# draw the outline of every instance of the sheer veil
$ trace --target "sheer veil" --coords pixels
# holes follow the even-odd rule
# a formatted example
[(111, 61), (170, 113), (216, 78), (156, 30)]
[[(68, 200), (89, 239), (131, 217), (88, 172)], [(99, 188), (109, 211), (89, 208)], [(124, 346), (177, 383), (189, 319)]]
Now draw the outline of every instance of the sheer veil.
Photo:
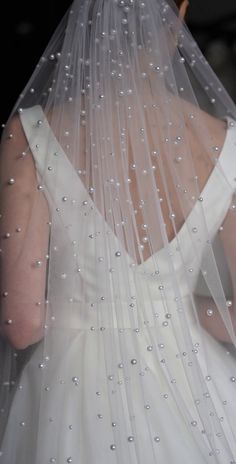
[(0, 265), (1, 339), (0, 429), (2, 442), (0, 462), (7, 464), (34, 464), (75, 462), (79, 464), (127, 464), (183, 462), (188, 452), (192, 463), (232, 463), (236, 461), (235, 406), (236, 380), (236, 316), (235, 295), (236, 273), (236, 207), (235, 196), (236, 174), (236, 110), (234, 104), (205, 59), (184, 22), (180, 20), (175, 4), (170, 0), (75, 0), (62, 20), (11, 113), (3, 131), (0, 161)]

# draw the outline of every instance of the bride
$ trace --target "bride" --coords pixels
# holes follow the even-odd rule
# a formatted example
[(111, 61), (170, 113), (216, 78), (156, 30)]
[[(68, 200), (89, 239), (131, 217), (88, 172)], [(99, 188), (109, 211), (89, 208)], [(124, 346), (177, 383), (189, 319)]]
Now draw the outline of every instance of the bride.
[(236, 226), (235, 184), (236, 180), (236, 110), (234, 104), (204, 58), (184, 22), (188, 1), (155, 0), (75, 0), (56, 30), (34, 72), (11, 112), (2, 136), (0, 163), (0, 312), (1, 319), (0, 464), (74, 463), (79, 464), (150, 464), (176, 462), (231, 464), (236, 463), (235, 404), (236, 380), (236, 310), (235, 306), (236, 256), (235, 240)]

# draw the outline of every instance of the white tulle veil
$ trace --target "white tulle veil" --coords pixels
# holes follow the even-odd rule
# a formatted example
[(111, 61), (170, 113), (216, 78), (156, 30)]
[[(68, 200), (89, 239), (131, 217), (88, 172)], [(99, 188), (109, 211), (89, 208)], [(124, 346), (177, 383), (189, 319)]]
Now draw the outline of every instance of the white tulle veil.
[[(232, 463), (236, 458), (233, 443), (235, 432), (222, 385), (227, 385), (226, 394), (236, 390), (235, 283), (236, 204), (234, 196), (236, 181), (235, 105), (209, 66), (171, 0), (75, 0), (56, 30), (27, 85), (14, 106), (3, 133), (0, 163), (1, 199), (0, 205), (1, 339), (1, 418), (0, 427), (3, 444), (0, 462), (7, 464), (42, 464), (50, 462), (86, 464), (114, 463), (119, 464), (168, 463), (158, 458), (162, 445), (166, 450), (176, 443), (184, 443), (164, 430), (160, 411), (165, 402), (175, 423), (181, 423), (190, 449), (198, 449), (202, 459), (199, 463)], [(69, 451), (63, 455), (62, 443), (73, 435), (74, 442), (79, 443), (77, 453)], [(69, 429), (70, 398), (76, 411), (73, 430)], [(101, 435), (92, 434), (90, 422), (99, 421)], [(223, 365), (231, 362), (230, 375), (215, 363), (217, 356)], [(101, 401), (92, 418), (89, 407), (99, 396)], [(26, 414), (19, 396), (27, 393)], [(108, 402), (106, 417), (102, 417), (104, 395)], [(51, 419), (53, 432), (44, 433)], [(31, 445), (27, 444), (27, 433), (31, 438)], [(227, 144), (230, 153), (223, 154)], [(142, 404), (142, 414), (137, 406)]]

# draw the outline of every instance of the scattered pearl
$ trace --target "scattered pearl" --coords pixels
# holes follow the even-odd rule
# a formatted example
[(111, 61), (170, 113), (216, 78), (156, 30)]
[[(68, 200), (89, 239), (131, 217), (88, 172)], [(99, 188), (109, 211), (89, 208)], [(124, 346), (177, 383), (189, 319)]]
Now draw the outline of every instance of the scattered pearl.
[(37, 260), (35, 263), (35, 267), (41, 267), (43, 263), (41, 260)]
[(137, 360), (136, 359), (132, 359), (131, 362), (132, 365), (136, 365), (137, 364)]
[(160, 441), (160, 437), (156, 436), (155, 435), (154, 440), (155, 442), (159, 443)]
[(42, 363), (39, 363), (38, 367), (41, 369), (42, 369), (46, 366)]
[(148, 345), (147, 347), (147, 351), (152, 351), (153, 350), (153, 346), (152, 345)]
[(79, 383), (79, 378), (75, 376), (73, 377), (72, 378), (72, 382), (77, 386)]
[(198, 426), (197, 425), (197, 421), (191, 421), (191, 425), (194, 427)]
[(209, 317), (213, 315), (214, 313), (214, 311), (213, 310), (209, 308), (208, 310), (207, 308), (207, 316), (209, 316)]

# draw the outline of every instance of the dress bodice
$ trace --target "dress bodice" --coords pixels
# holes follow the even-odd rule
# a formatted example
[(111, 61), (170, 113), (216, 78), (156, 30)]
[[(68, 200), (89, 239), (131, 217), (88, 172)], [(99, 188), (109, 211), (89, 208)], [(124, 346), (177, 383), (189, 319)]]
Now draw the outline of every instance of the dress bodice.
[[(65, 295), (73, 308), (67, 320), (69, 325), (89, 328), (97, 324), (95, 312), (90, 308), (101, 304), (107, 309), (103, 311), (104, 318), (99, 323), (107, 326), (130, 327), (130, 316), (127, 312), (127, 301), (126, 286), (124, 286), (124, 301), (119, 301), (119, 320), (116, 320), (118, 311), (110, 311), (117, 295), (106, 294), (107, 272), (112, 280), (123, 273), (122, 259), (102, 260), (105, 253), (101, 231), (106, 234), (109, 245), (114, 251), (114, 258), (118, 250), (128, 263), (129, 273), (122, 277), (129, 280), (130, 299), (138, 285), (142, 306), (142, 315), (140, 320), (140, 311), (132, 312), (132, 326), (139, 326), (147, 321), (151, 326), (156, 323), (153, 315), (160, 314), (148, 306), (145, 310), (145, 301), (151, 299), (157, 307), (165, 291), (165, 300), (169, 301), (170, 307), (176, 303), (175, 286), (173, 279), (178, 279), (178, 287), (182, 289), (181, 298), (188, 297), (189, 292), (197, 285), (202, 260), (207, 265), (206, 227), (208, 232), (208, 238), (213, 238), (221, 224), (229, 207), (236, 181), (236, 126), (229, 124), (224, 144), (216, 165), (201, 194), (201, 201), (197, 201), (183, 226), (168, 246), (158, 251), (140, 265), (135, 264), (97, 209), (75, 169), (56, 139), (40, 106), (36, 106), (22, 111), (21, 121), (33, 155), (39, 180), (43, 179), (44, 190), (54, 217), (57, 216), (56, 226), (53, 230), (54, 243), (52, 245), (51, 266), (58, 271), (52, 278), (50, 289), (58, 294), (58, 306), (62, 305), (61, 296), (61, 286), (66, 285)], [(218, 179), (222, 179), (222, 172), (225, 180), (225, 190), (217, 188)], [(94, 263), (94, 253), (101, 258), (95, 267)], [(98, 271), (100, 289), (96, 286)], [(202, 222), (203, 212), (206, 219), (206, 224)], [(122, 285), (122, 281), (117, 281), (116, 285)], [(174, 269), (171, 269), (169, 255)], [(198, 255), (194, 249), (197, 244)], [(187, 277), (185, 269), (190, 270)], [(39, 119), (43, 124), (36, 124)], [(79, 236), (81, 242), (76, 244)], [(57, 323), (61, 320), (57, 316)]]

